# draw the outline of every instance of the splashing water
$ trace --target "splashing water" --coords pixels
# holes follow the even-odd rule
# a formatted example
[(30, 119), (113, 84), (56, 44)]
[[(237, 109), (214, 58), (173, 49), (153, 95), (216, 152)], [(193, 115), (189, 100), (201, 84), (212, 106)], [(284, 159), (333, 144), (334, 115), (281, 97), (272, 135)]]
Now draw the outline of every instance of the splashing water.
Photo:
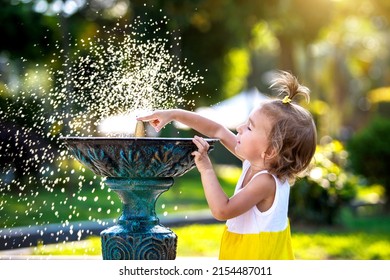
[[(105, 211), (108, 215), (119, 211), (112, 208), (115, 203), (115, 195), (110, 195), (110, 190), (106, 190), (102, 179), (98, 178), (76, 161), (70, 158), (67, 151), (58, 140), (60, 136), (100, 136), (103, 132), (99, 127), (109, 116), (118, 115), (130, 118), (132, 113), (145, 110), (164, 109), (192, 105), (192, 101), (185, 100), (182, 96), (192, 90), (203, 78), (197, 73), (192, 73), (187, 67), (178, 63), (180, 59), (174, 55), (168, 39), (160, 38), (141, 40), (144, 34), (135, 31), (142, 22), (138, 19), (131, 25), (125, 26), (124, 31), (102, 30), (107, 34), (113, 34), (108, 39), (92, 38), (81, 40), (71, 47), (78, 49), (67, 55), (58, 43), (49, 63), (29, 67), (22, 78), (9, 80), (0, 90), (0, 95), (7, 101), (0, 106), (0, 198), (0, 235), (3, 230), (20, 224), (17, 219), (29, 220), (28, 226), (49, 224), (41, 214), (48, 209), (52, 216), (65, 227), (72, 221), (86, 218), (93, 221), (102, 222), (92, 214)], [(71, 202), (75, 200), (82, 201), (93, 200), (96, 204), (96, 209), (79, 209)], [(24, 205), (23, 209), (13, 208), (14, 203)], [(100, 196), (101, 190), (105, 190), (106, 198)], [(46, 194), (53, 194), (52, 200), (48, 199)], [(28, 61), (22, 58), (21, 61), (27, 65)], [(124, 136), (112, 134), (107, 136)], [(148, 26), (155, 24), (149, 21)]]
[(68, 107), (58, 111), (58, 115), (51, 115), (51, 123), (61, 122), (71, 116), (69, 127), (73, 135), (91, 136), (101, 132), (96, 129), (101, 121), (112, 115), (125, 115), (138, 110), (147, 110), (171, 108), (180, 105), (185, 105), (186, 101), (180, 95), (189, 91), (201, 78), (198, 74), (193, 74), (185, 67), (174, 62), (179, 59), (171, 54), (166, 46), (169, 40), (158, 38), (143, 42), (134, 38), (133, 36), (124, 34), (123, 38), (120, 42), (114, 37), (109, 37), (106, 43), (99, 40), (95, 43), (88, 40), (81, 40), (81, 49), (87, 48), (89, 53), (86, 57), (76, 52), (77, 58), (73, 64), (68, 57), (64, 64), (69, 68), (67, 73), (61, 73), (57, 78), (61, 83), (48, 94), (49, 102), (55, 110), (64, 105)]

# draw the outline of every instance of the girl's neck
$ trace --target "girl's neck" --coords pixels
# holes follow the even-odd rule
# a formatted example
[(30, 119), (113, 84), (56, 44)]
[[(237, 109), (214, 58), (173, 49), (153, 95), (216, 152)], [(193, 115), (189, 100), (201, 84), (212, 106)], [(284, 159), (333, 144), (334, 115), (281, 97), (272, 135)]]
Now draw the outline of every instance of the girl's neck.
[(257, 165), (253, 166), (251, 162), (250, 165), (246, 171), (245, 176), (242, 182), (241, 187), (242, 188), (244, 188), (251, 180), (255, 174), (256, 174), (261, 171), (267, 169), (262, 165)]
[(263, 170), (268, 170), (267, 166), (263, 164), (255, 163), (250, 162), (250, 166), (248, 170), (248, 173), (252, 175), (257, 173)]

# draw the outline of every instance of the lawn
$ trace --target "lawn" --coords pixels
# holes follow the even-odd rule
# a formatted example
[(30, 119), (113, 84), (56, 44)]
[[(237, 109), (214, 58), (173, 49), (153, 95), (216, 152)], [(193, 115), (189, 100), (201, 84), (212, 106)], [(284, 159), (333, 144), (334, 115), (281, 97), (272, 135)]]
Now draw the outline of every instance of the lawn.
[[(63, 223), (88, 220), (101, 220), (118, 218), (121, 211), (121, 204), (117, 195), (102, 184), (94, 184), (92, 179), (87, 179), (84, 186), (74, 187), (72, 191), (62, 188), (51, 191), (42, 191), (34, 195), (27, 193), (15, 195), (9, 195), (2, 193), (0, 203), (0, 229), (19, 226), (34, 225), (42, 225), (52, 223)], [(354, 214), (347, 207), (343, 212), (340, 225), (332, 227), (310, 227), (292, 224), (292, 238), (296, 259), (390, 259), (390, 217), (378, 215), (378, 213), (365, 213)], [(194, 211), (207, 208), (198, 172), (193, 170), (183, 176), (175, 179), (175, 183), (173, 187), (159, 198), (156, 204), (157, 215), (183, 214)], [(193, 225), (171, 228), (179, 236), (177, 253), (177, 257), (217, 257), (223, 224), (214, 224), (210, 225)], [(38, 246), (32, 250), (35, 255), (101, 255), (99, 236), (81, 241)], [(228, 195), (232, 194), (239, 173), (236, 169), (220, 166), (218, 171), (219, 177)]]
[[(292, 239), (294, 252), (297, 259), (308, 260), (324, 260), (328, 259), (345, 260), (373, 260), (377, 259), (390, 260), (390, 217), (382, 217), (348, 218), (355, 224), (344, 227), (330, 228), (301, 228), (292, 226)], [(208, 257), (217, 258), (218, 254), (220, 237), (224, 226), (223, 224), (199, 225), (196, 224), (172, 229), (178, 236), (178, 240), (177, 257)], [(36, 247), (33, 251), (35, 255), (86, 255), (101, 256), (100, 237), (93, 237), (83, 241), (59, 244), (47, 245), (43, 245)], [(378, 223), (382, 227), (375, 227)]]

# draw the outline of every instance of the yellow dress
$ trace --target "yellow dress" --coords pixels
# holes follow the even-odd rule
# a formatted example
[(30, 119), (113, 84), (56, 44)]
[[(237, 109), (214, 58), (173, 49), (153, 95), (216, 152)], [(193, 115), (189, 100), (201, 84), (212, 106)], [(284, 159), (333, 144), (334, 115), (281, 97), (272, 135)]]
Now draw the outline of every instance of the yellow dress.
[[(287, 216), (290, 185), (286, 182), (281, 182), (277, 177), (273, 176), (276, 183), (275, 199), (270, 209), (264, 212), (260, 212), (256, 206), (240, 216), (228, 220), (222, 236), (219, 259), (224, 260), (281, 260), (294, 259), (291, 241), (290, 223)], [(243, 166), (243, 172), (237, 184), (235, 193), (240, 192), (243, 179), (249, 167), (249, 162), (244, 161)], [(267, 173), (269, 171), (263, 170), (253, 176), (254, 177), (260, 174)]]
[(294, 259), (294, 256), (291, 243), (290, 225), (285, 230), (278, 232), (262, 232), (255, 234), (240, 234), (229, 232), (226, 226), (222, 237), (219, 258), (221, 260), (290, 260)]

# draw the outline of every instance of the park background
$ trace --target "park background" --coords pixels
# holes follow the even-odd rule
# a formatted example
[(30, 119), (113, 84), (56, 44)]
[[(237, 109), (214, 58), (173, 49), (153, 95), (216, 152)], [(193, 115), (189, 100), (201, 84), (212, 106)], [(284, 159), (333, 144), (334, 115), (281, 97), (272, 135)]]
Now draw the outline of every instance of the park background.
[[(273, 95), (269, 90), (269, 78), (276, 69), (293, 72), (302, 83), (311, 89), (311, 103), (301, 103), (313, 113), (318, 129), (318, 146), (312, 168), (291, 188), (290, 213), (294, 250), (298, 259), (390, 259), (390, 179), (388, 163), (390, 158), (390, 105), (390, 31), (390, 3), (385, 0), (314, 0), (254, 1), (223, 0), (141, 1), (115, 0), (109, 1), (89, 0), (2, 0), (0, 11), (0, 140), (0, 231), (4, 233), (9, 229), (19, 227), (46, 227), (51, 224), (94, 222), (104, 225), (105, 221), (119, 218), (119, 200), (89, 170), (84, 170), (71, 158), (68, 163), (74, 166), (75, 173), (69, 174), (54, 188), (47, 190), (44, 180), (31, 180), (32, 175), (40, 179), (42, 168), (27, 174), (18, 160), (29, 155), (30, 146), (23, 146), (23, 137), (15, 138), (18, 132), (27, 130), (39, 138), (38, 145), (52, 145), (60, 150), (55, 140), (64, 133), (63, 128), (49, 124), (43, 133), (36, 131), (31, 121), (37, 113), (37, 97), (44, 86), (49, 88), (56, 78), (41, 75), (39, 65), (49, 64), (59, 46), (67, 56), (82, 50), (82, 45), (74, 42), (91, 38), (104, 40), (114, 36), (124, 36), (115, 27), (124, 26), (137, 17), (146, 22), (162, 22), (159, 33), (151, 33), (149, 37), (166, 36), (175, 43), (169, 50), (179, 58), (177, 63), (185, 65), (203, 77), (203, 81), (182, 97), (192, 101), (186, 109), (195, 110), (201, 107), (217, 104), (254, 88), (266, 95)], [(180, 217), (185, 220), (204, 212), (207, 208), (197, 170), (176, 179), (174, 187), (159, 198), (156, 208), (161, 217)], [(222, 223), (196, 224), (172, 228), (179, 237), (178, 256), (217, 257)], [(43, 242), (30, 248), (29, 254), (42, 255), (78, 255), (95, 256), (100, 254), (100, 239), (91, 237), (81, 241), (58, 242), (52, 246)], [(211, 153), (220, 181), (227, 193), (231, 195), (241, 167), (220, 145)], [(195, 132), (170, 125), (162, 132), (162, 136), (191, 137)], [(34, 87), (38, 94), (29, 96), (23, 85), (27, 74), (40, 77)], [(67, 71), (66, 65), (58, 63), (54, 67)], [(10, 110), (23, 114), (7, 114)], [(11, 145), (16, 150), (9, 153)], [(80, 175), (84, 183), (79, 184)], [(19, 252), (16, 244), (14, 252)]]

